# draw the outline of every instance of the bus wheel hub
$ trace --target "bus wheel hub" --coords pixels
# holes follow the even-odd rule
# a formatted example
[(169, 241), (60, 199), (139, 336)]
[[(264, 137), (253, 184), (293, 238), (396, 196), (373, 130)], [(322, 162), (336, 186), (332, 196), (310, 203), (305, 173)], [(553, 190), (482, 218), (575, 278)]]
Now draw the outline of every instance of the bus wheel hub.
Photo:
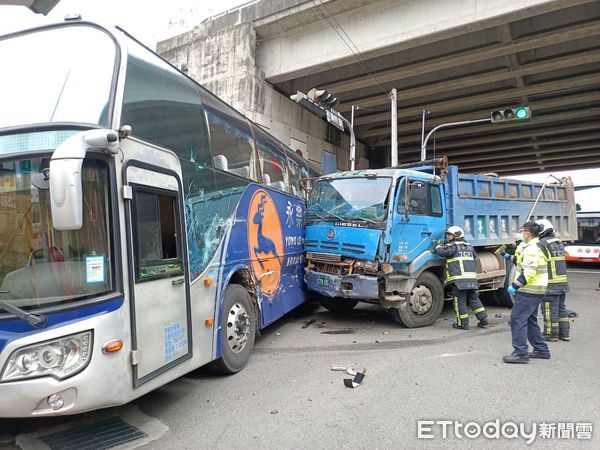
[(411, 293), (409, 304), (412, 310), (415, 314), (422, 315), (426, 313), (431, 309), (433, 302), (433, 297), (431, 291), (425, 285), (420, 285), (415, 287)]
[(234, 303), (231, 308), (228, 315), (227, 328), (227, 339), (230, 349), (235, 353), (241, 352), (245, 346), (251, 331), (251, 327), (250, 318), (244, 306), (239, 303)]

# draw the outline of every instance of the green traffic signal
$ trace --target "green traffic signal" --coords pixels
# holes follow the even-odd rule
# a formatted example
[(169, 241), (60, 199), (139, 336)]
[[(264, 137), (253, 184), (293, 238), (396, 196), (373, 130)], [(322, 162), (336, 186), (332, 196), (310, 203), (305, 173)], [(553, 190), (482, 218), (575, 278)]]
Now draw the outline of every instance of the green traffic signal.
[(524, 107), (517, 107), (515, 111), (516, 118), (520, 120), (525, 119), (529, 117), (529, 109)]
[(525, 106), (520, 106), (501, 110), (492, 111), (491, 116), (491, 123), (500, 123), (516, 121), (521, 121), (526, 120), (530, 118), (530, 108)]

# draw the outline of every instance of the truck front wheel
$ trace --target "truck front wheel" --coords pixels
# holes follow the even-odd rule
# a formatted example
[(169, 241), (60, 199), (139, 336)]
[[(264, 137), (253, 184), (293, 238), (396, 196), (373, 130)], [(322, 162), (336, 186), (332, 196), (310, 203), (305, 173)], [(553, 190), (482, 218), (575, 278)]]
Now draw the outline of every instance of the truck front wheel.
[(390, 311), (394, 320), (404, 327), (413, 328), (428, 326), (434, 323), (436, 319), (440, 316), (444, 303), (444, 293), (442, 284), (438, 277), (434, 274), (430, 272), (424, 272), (418, 278), (407, 301), (396, 308), (392, 308)]

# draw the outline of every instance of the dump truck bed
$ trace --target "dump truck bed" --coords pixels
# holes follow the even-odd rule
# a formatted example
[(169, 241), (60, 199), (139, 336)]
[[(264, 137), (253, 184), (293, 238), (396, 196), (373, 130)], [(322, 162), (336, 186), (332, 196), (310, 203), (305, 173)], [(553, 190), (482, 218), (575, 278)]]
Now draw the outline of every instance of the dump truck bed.
[[(456, 166), (448, 166), (446, 189), (447, 221), (448, 225), (458, 225), (464, 229), (466, 240), (475, 246), (499, 245), (514, 242), (514, 238), (519, 228), (526, 220), (544, 184), (489, 175), (460, 174)], [(553, 223), (557, 237), (565, 241), (577, 240), (576, 208), (573, 185), (570, 179), (564, 179), (562, 183), (550, 183), (546, 185), (531, 217), (533, 220), (546, 219)]]

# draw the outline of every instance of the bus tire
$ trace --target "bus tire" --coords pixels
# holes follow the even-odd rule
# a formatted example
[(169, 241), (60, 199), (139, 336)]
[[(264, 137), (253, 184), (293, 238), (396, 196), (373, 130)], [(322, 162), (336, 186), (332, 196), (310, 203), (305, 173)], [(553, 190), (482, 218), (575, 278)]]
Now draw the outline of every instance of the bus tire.
[(437, 276), (431, 272), (424, 272), (417, 278), (408, 301), (400, 306), (395, 308), (390, 309), (393, 319), (401, 325), (407, 328), (415, 328), (428, 326), (432, 324), (440, 317), (444, 304), (444, 290), (441, 282)]
[(328, 310), (337, 313), (343, 313), (351, 311), (358, 303), (358, 300), (344, 299), (321, 296), (321, 294), (318, 298), (321, 305)]
[(221, 339), (221, 357), (213, 362), (213, 366), (216, 371), (225, 374), (233, 374), (238, 372), (246, 366), (253, 350), (256, 333), (256, 320), (254, 308), (249, 293), (243, 286), (236, 284), (231, 284), (227, 287), (222, 306), (220, 335)]
[(516, 266), (510, 261), (506, 261), (506, 274), (507, 274), (505, 278), (504, 287), (492, 292), (495, 301), (497, 305), (508, 308), (512, 308), (513, 304), (513, 299), (509, 293), (507, 292), (507, 288), (511, 285), (514, 279), (516, 272)]

